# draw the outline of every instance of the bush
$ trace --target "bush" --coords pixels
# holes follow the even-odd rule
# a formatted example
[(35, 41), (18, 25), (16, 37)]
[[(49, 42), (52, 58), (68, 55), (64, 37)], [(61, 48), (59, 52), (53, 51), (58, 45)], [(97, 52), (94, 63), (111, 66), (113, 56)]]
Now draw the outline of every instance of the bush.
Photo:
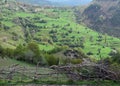
[(0, 44), (0, 56), (2, 54), (4, 49), (3, 48)]
[(3, 54), (8, 57), (13, 58), (14, 52), (14, 50), (9, 48), (5, 49)]
[(74, 64), (78, 64), (82, 63), (82, 60), (80, 59), (71, 59), (71, 63)]
[(36, 64), (37, 62), (41, 61), (41, 56), (39, 48), (39, 45), (37, 43), (33, 42), (30, 43), (29, 42), (27, 46), (25, 46), (21, 45), (17, 46), (15, 50), (14, 51), (14, 55), (17, 60), (22, 60), (27, 62)]
[(15, 59), (20, 60), (26, 59), (24, 57), (25, 47), (22, 45), (18, 45), (14, 51), (14, 53)]
[(66, 82), (69, 84), (74, 84), (74, 81), (71, 79), (70, 79)]
[(112, 57), (114, 63), (115, 62), (116, 62), (120, 64), (120, 52), (118, 51), (119, 52)]
[(47, 52), (50, 54), (53, 54), (59, 52), (63, 50), (62, 47), (57, 47), (52, 50)]
[(93, 53), (92, 52), (88, 52), (87, 55), (93, 55)]
[(0, 44), (0, 56), (3, 57), (5, 56), (5, 50)]
[(50, 66), (54, 65), (58, 65), (59, 63), (59, 58), (56, 57), (52, 55), (47, 54), (46, 56), (45, 54), (45, 58), (46, 60), (48, 65)]
[(70, 59), (68, 58), (61, 58), (60, 61), (60, 65), (65, 65), (70, 63)]

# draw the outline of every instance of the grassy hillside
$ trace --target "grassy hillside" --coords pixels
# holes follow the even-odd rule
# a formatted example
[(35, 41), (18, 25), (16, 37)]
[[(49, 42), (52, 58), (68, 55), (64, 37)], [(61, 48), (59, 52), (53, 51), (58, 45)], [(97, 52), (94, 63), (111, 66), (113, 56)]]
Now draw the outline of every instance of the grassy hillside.
[[(16, 85), (27, 84), (31, 85), (36, 84), (59, 84), (59, 85), (63, 84), (67, 85), (71, 84), (78, 85), (86, 85), (115, 86), (119, 86), (120, 72), (119, 70), (120, 68), (119, 64), (120, 60), (119, 58), (120, 54), (118, 50), (120, 49), (120, 39), (110, 36), (107, 34), (102, 34), (92, 30), (83, 24), (76, 23), (75, 11), (73, 8), (63, 7), (51, 7), (47, 6), (45, 7), (33, 6), (21, 3), (14, 2), (14, 0), (12, 1), (0, 2), (0, 85)], [(106, 58), (111, 56), (115, 58)], [(90, 60), (88, 56), (92, 58)]]
[(39, 45), (41, 50), (48, 51), (52, 50), (58, 46), (67, 46), (71, 48), (81, 49), (87, 54), (96, 59), (98, 59), (108, 57), (113, 48), (117, 48), (120, 47), (119, 42), (120, 44), (120, 40), (117, 38), (106, 35), (108, 34), (103, 35), (99, 33), (94, 31), (87, 27), (83, 25), (80, 25), (76, 23), (74, 14), (72, 9), (70, 8), (63, 8), (39, 7), (32, 7), (28, 5), (24, 5), (19, 3), (13, 3), (9, 2), (7, 3), (2, 4), (4, 5), (0, 5), (0, 12), (1, 10), (0, 19), (0, 43), (3, 47), (8, 48), (12, 48), (14, 49), (17, 45), (21, 44), (25, 44), (33, 40), (37, 41), (37, 42)]

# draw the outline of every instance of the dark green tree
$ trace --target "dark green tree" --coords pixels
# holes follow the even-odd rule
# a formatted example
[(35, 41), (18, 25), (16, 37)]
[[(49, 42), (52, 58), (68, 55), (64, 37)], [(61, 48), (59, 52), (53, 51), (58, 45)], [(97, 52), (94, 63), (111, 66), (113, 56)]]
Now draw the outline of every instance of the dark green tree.
[(33, 53), (33, 57), (30, 58), (32, 58), (34, 63), (36, 63), (42, 60), (41, 59), (41, 58), (39, 46), (36, 42), (32, 42), (28, 43), (27, 49)]
[(21, 45), (18, 45), (14, 51), (14, 55), (16, 59), (21, 60), (25, 59), (24, 56), (25, 47), (24, 46), (20, 44)]

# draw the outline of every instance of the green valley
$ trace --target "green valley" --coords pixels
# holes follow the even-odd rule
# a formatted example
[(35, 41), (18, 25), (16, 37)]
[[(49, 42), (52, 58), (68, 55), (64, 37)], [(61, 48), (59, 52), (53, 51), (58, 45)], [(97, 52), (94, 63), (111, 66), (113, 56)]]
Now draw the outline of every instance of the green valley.
[(0, 3), (0, 84), (6, 85), (13, 84), (17, 85), (18, 84), (34, 84), (32, 83), (39, 84), (66, 84), (71, 85), (69, 84), (84, 85), (97, 85), (97, 83), (101, 81), (100, 86), (112, 85), (110, 86), (119, 86), (120, 74), (120, 38), (115, 37), (111, 35), (108, 35), (105, 31), (104, 33), (100, 33), (96, 31), (91, 28), (87, 27), (86, 23), (82, 22), (78, 17), (83, 18), (82, 13), (76, 12), (76, 9), (85, 9), (81, 7), (66, 7), (42, 6), (32, 5), (18, 2), (14, 0), (11, 1), (3, 0)]
[[(44, 7), (46, 8), (38, 7), (34, 7), (31, 12), (31, 8), (25, 10), (28, 10), (26, 11), (19, 10), (14, 12), (10, 11), (15, 9), (11, 8), (9, 11), (9, 6), (2, 9), (2, 11), (3, 11), (1, 15), (2, 16), (1, 21), (1, 30), (0, 34), (1, 44), (7, 48), (14, 48), (21, 43), (24, 44), (33, 40), (37, 42), (40, 46), (40, 49), (43, 50), (48, 51), (53, 49), (57, 46), (67, 46), (71, 48), (80, 48), (87, 54), (96, 59), (101, 59), (98, 57), (106, 58), (104, 57), (109, 57), (109, 55), (113, 48), (117, 48), (120, 42), (120, 40), (117, 38), (111, 37), (106, 34), (104, 34), (104, 35), (94, 31), (83, 25), (78, 25), (80, 24), (75, 23), (75, 17), (72, 9), (68, 8), (54, 8)], [(33, 12), (37, 10), (39, 11), (37, 12)], [(100, 50), (101, 52), (98, 51)]]

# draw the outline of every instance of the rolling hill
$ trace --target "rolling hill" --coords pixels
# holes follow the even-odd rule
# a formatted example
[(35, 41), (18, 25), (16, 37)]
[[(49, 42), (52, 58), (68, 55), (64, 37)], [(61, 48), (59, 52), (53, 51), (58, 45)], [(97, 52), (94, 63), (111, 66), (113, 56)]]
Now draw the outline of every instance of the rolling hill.
[[(37, 3), (37, 0), (30, 0), (25, 3), (17, 2), (14, 0), (0, 0), (0, 86), (17, 85), (31, 85), (29, 86), (38, 85), (63, 85), (61, 84), (68, 85), (80, 85), (89, 86), (87, 85), (96, 86), (99, 84), (101, 86), (119, 86), (120, 82), (119, 83), (120, 77), (120, 39), (116, 37), (101, 33), (91, 29), (95, 29), (94, 27), (98, 26), (98, 29), (101, 28), (103, 23), (99, 23), (104, 20), (104, 23), (107, 27), (106, 23), (109, 25), (110, 20), (106, 22), (108, 14), (114, 20), (113, 14), (120, 11), (115, 11), (107, 14), (106, 10), (108, 11), (109, 7), (114, 4), (115, 7), (119, 5), (117, 0), (106, 1), (107, 7), (101, 11), (100, 10), (102, 7), (97, 4), (104, 5), (103, 0), (94, 0), (93, 3), (97, 3), (89, 6), (84, 10), (82, 7), (67, 7), (64, 6), (60, 7), (54, 7), (52, 3), (63, 3), (60, 1), (54, 0), (54, 2), (50, 0), (41, 0), (40, 4), (40, 6), (28, 4), (31, 1), (32, 4)], [(116, 18), (111, 25), (115, 24), (115, 25), (119, 27), (118, 23), (119, 19), (117, 21), (118, 16), (115, 15)], [(64, 1), (70, 5), (68, 0), (64, 0)], [(97, 25), (92, 26), (92, 24), (97, 22)], [(105, 15), (100, 14), (100, 13), (104, 11)], [(111, 4), (107, 2), (115, 2)], [(99, 21), (99, 22), (97, 18), (99, 14)], [(50, 6), (46, 6), (47, 3)], [(78, 0), (74, 2), (79, 2)], [(108, 33), (111, 31), (107, 31)]]
[(120, 40), (111, 36), (106, 35), (108, 34), (103, 35), (99, 33), (94, 31), (87, 27), (83, 25), (80, 25), (76, 23), (75, 17), (73, 9), (69, 8), (62, 8), (44, 7), (32, 6), (30, 5), (13, 2), (7, 2), (9, 3), (4, 3), (1, 5), (0, 6), (1, 15), (0, 30), (0, 43), (3, 47), (8, 48), (13, 48), (13, 49), (20, 44), (25, 44), (33, 40), (37, 42), (39, 45), (41, 50), (48, 51), (52, 50), (56, 48), (56, 46), (66, 46), (73, 49), (82, 49), (84, 53), (85, 53), (91, 57), (95, 58), (96, 59), (101, 59), (98, 57), (108, 57), (113, 48), (118, 48), (119, 46)]

